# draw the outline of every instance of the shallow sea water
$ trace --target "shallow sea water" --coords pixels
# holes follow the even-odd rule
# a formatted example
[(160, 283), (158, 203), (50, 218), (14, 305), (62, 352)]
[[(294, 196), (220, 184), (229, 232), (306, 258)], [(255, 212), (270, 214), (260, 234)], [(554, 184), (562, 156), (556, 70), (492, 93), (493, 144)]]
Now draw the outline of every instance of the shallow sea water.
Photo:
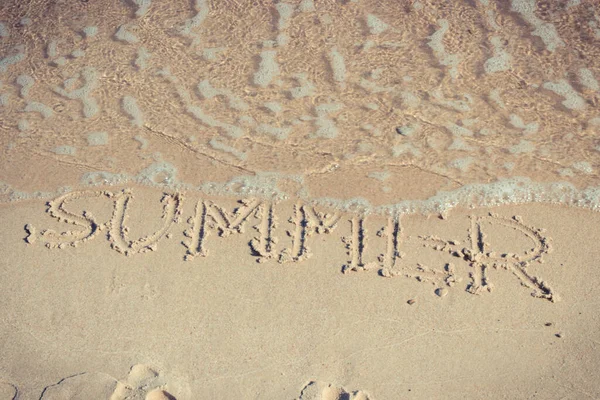
[(600, 152), (599, 71), (600, 11), (595, 1), (371, 1), (367, 0), (289, 1), (138, 1), (110, 1), (3, 2), (0, 6), (0, 91), (2, 199), (11, 201), (33, 197), (47, 198), (92, 185), (110, 185), (131, 182), (168, 188), (225, 194), (301, 199), (349, 208), (348, 200), (361, 209), (416, 211), (440, 211), (458, 204), (469, 206), (542, 201), (598, 207), (597, 193)]

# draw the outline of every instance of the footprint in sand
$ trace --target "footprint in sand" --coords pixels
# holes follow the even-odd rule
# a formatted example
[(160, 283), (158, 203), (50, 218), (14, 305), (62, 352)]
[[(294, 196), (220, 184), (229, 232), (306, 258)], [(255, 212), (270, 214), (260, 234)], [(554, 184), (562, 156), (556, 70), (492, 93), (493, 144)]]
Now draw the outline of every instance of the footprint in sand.
[(164, 377), (157, 371), (144, 364), (138, 364), (131, 367), (129, 374), (126, 378), (118, 382), (111, 396), (106, 398), (110, 400), (176, 400), (175, 397), (168, 393), (165, 389), (166, 383)]
[(341, 387), (322, 382), (310, 381), (312, 382), (307, 383), (301, 391), (300, 396), (295, 400), (375, 400), (365, 392), (360, 390), (351, 392)]
[[(137, 364), (131, 368), (126, 378), (120, 381), (107, 374), (99, 373), (83, 373), (64, 378), (58, 382), (45, 388), (41, 395), (40, 400), (88, 400), (95, 399), (118, 400), (177, 400), (165, 390), (165, 381), (159, 372), (143, 364)], [(0, 382), (0, 399), (13, 399), (16, 394), (16, 388), (12, 386), (14, 393), (13, 398), (9, 395), (4, 396), (4, 387)]]
[(168, 393), (160, 389), (155, 389), (147, 394), (145, 400), (175, 400), (175, 397), (174, 397)]
[(7, 382), (0, 382), (0, 399), (13, 400), (17, 399), (18, 389), (14, 385)]

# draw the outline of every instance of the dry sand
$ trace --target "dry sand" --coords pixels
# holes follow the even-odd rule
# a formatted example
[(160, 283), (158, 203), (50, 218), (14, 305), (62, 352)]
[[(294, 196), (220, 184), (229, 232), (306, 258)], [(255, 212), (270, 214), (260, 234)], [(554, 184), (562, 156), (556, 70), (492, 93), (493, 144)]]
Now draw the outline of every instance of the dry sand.
[(352, 400), (419, 399), (600, 399), (599, 245), (600, 207), (600, 83), (600, 11), (595, 1), (471, 0), (452, 1), (290, 0), (281, 2), (240, 0), (10, 1), (0, 3), (0, 284), (0, 399), (159, 400), (227, 399)]

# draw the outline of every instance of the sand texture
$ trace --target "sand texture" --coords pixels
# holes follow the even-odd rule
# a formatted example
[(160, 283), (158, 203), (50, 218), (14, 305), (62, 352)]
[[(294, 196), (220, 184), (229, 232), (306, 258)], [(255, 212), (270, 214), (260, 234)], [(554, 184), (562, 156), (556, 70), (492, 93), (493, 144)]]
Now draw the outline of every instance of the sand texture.
[(283, 0), (126, 0), (7, 0), (0, 2), (0, 368), (0, 400), (184, 400), (207, 399), (342, 400), (435, 399), (600, 399), (599, 231), (600, 219), (600, 8), (594, 0)]

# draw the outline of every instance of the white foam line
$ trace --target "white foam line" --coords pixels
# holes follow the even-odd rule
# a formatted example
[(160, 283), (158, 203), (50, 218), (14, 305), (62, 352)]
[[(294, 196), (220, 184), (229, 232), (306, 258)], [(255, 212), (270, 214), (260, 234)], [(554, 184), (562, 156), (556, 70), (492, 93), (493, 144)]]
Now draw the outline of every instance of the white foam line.
[[(490, 183), (477, 183), (466, 185), (451, 191), (441, 191), (428, 199), (420, 200), (405, 200), (391, 204), (374, 206), (366, 199), (359, 197), (344, 200), (324, 197), (311, 199), (305, 188), (295, 193), (302, 200), (311, 204), (334, 208), (342, 211), (384, 215), (411, 214), (444, 214), (457, 207), (466, 207), (471, 208), (540, 203), (572, 206), (600, 212), (600, 186), (593, 186), (583, 189), (579, 189), (569, 182), (535, 182), (526, 177), (513, 177)], [(160, 162), (148, 167), (135, 176), (102, 171), (85, 173), (82, 177), (81, 184), (88, 187), (103, 186), (121, 186), (127, 184), (139, 184), (162, 189), (193, 191), (210, 195), (244, 198), (249, 196), (277, 201), (289, 199), (293, 195), (281, 191), (279, 181), (293, 180), (303, 185), (305, 180), (302, 176), (263, 172), (252, 176), (240, 176), (226, 182), (207, 182), (200, 185), (181, 183), (176, 178), (176, 170), (170, 163)], [(57, 192), (27, 193), (16, 190), (9, 185), (0, 183), (0, 193), (8, 198), (7, 202), (35, 199), (47, 199), (62, 193), (75, 190), (69, 187), (61, 188)], [(169, 179), (157, 184), (154, 177), (168, 175)]]
[(442, 191), (425, 200), (406, 200), (393, 204), (377, 206), (373, 206), (365, 199), (359, 197), (347, 200), (323, 198), (308, 200), (314, 204), (331, 207), (345, 211), (356, 211), (367, 213), (386, 215), (405, 214), (444, 214), (457, 207), (464, 207), (473, 208), (534, 203), (558, 204), (583, 208), (595, 211), (600, 211), (600, 186), (578, 189), (573, 184), (566, 182), (535, 182), (526, 177), (514, 177), (487, 184), (470, 184), (452, 191)]

